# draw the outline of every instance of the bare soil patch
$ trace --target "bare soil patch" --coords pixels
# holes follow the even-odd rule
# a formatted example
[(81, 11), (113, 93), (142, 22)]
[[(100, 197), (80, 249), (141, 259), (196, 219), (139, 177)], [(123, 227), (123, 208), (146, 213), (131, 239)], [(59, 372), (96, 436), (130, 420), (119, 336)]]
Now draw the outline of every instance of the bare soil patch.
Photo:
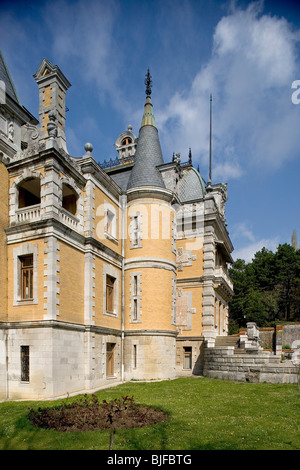
[(64, 403), (58, 408), (46, 408), (30, 409), (29, 416), (29, 420), (34, 426), (49, 429), (55, 429), (59, 431), (68, 432), (84, 431), (126, 428), (131, 428), (151, 425), (168, 420), (168, 416), (164, 411), (141, 405), (136, 404), (132, 398), (124, 397), (115, 399), (110, 402), (103, 401), (101, 404), (95, 394), (89, 397), (85, 394), (84, 398), (70, 404)]

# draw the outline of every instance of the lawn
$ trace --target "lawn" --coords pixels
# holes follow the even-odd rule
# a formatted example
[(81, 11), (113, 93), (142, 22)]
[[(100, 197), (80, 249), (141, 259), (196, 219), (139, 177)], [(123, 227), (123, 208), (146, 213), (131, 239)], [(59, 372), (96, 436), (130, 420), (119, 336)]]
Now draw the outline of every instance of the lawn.
[[(147, 427), (117, 430), (113, 450), (283, 450), (300, 450), (300, 393), (297, 385), (261, 384), (230, 382), (200, 377), (198, 378), (182, 378), (170, 381), (154, 382), (149, 383), (133, 382), (98, 391), (97, 396), (100, 401), (128, 395), (134, 397), (135, 402), (162, 409), (169, 414), (169, 420)], [(28, 420), (29, 408), (56, 406), (66, 400), (32, 402), (27, 401), (17, 402), (0, 402), (0, 450), (107, 450), (109, 445), (109, 431), (63, 432), (34, 428)], [(71, 401), (79, 397), (65, 399)]]

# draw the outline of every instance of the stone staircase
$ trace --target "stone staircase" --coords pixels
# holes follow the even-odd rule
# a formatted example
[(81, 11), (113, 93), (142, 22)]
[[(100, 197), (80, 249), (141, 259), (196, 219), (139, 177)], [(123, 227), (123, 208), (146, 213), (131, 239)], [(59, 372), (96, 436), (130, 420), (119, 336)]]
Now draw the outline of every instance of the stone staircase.
[(234, 353), (237, 354), (245, 354), (246, 351), (244, 349), (240, 349), (239, 346), (239, 336), (217, 336), (215, 342), (215, 347), (225, 347), (229, 346), (234, 347)]
[(250, 348), (244, 347), (244, 343), (240, 346), (240, 336), (216, 336), (215, 347), (206, 347), (204, 351), (203, 376), (228, 380), (257, 383), (261, 382), (278, 383), (290, 383), (294, 384), (298, 383), (298, 371), (291, 361), (281, 361), (281, 355), (275, 355), (258, 347), (257, 348), (251, 347)]

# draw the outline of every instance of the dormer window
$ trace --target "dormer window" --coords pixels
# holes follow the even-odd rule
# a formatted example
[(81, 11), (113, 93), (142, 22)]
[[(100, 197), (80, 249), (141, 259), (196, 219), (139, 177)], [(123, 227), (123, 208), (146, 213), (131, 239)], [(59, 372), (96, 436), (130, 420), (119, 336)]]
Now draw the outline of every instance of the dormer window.
[(76, 215), (77, 201), (77, 195), (75, 191), (72, 187), (65, 183), (63, 183), (62, 188), (62, 207), (66, 210), (70, 212), (71, 214)]
[(122, 147), (124, 145), (128, 145), (132, 143), (132, 139), (131, 138), (127, 136), (127, 137), (124, 138), (121, 143)]
[(18, 204), (19, 209), (35, 205), (40, 204), (41, 200), (40, 199), (40, 179), (33, 177), (25, 180), (21, 182), (18, 188), (19, 193)]

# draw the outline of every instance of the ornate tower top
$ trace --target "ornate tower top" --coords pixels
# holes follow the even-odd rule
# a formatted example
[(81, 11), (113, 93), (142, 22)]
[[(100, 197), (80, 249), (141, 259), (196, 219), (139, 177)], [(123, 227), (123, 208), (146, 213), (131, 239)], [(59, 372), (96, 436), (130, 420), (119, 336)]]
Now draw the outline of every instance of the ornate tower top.
[(152, 89), (151, 91), (152, 85), (152, 79), (150, 73), (149, 68), (148, 68), (145, 80), (146, 90), (146, 96), (148, 97), (152, 96), (151, 95)]
[(66, 117), (66, 107), (65, 100), (66, 92), (71, 85), (57, 65), (53, 66), (48, 60), (44, 58), (34, 76), (39, 88), (39, 115), (41, 139), (48, 139), (47, 125), (49, 121), (53, 120), (53, 113), (55, 113), (57, 124), (57, 139), (59, 139), (59, 147), (62, 147), (66, 151), (65, 123)]
[(144, 83), (145, 83), (146, 87), (146, 102), (144, 108), (144, 112), (141, 127), (146, 126), (151, 126), (156, 127), (155, 119), (153, 111), (153, 108), (151, 100), (152, 86), (152, 79), (150, 73), (149, 68), (148, 68)]
[(166, 188), (162, 177), (157, 167), (163, 163), (163, 158), (158, 135), (158, 131), (156, 127), (151, 98), (150, 99), (152, 82), (149, 70), (148, 68), (145, 80), (146, 90), (146, 102), (144, 107), (144, 111), (135, 153), (134, 164), (128, 183), (127, 189), (135, 188), (140, 186), (143, 187), (156, 186), (154, 187)]

